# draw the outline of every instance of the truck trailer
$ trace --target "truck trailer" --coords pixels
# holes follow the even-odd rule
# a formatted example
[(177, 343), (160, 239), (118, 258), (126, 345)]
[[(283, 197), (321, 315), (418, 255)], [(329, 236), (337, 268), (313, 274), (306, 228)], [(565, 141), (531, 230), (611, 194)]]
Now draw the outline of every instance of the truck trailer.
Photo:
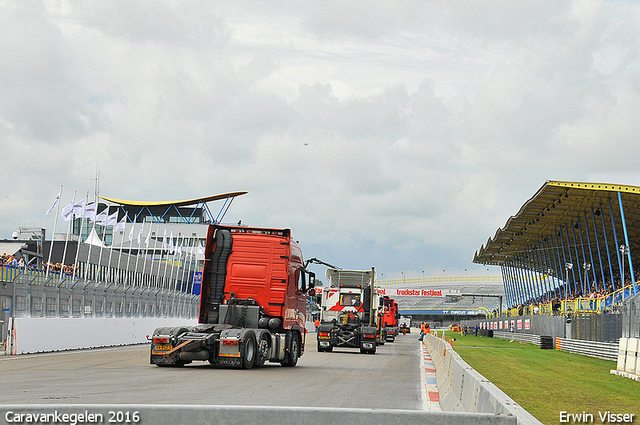
[(196, 361), (207, 361), (214, 365), (249, 369), (262, 366), (267, 362), (277, 362), (284, 366), (294, 367), (304, 352), (306, 331), (305, 327), (306, 297), (313, 294), (315, 275), (305, 269), (301, 247), (291, 236), (290, 229), (274, 229), (224, 225), (209, 225), (205, 246), (205, 256), (202, 277), (198, 325), (179, 327), (162, 327), (155, 329), (152, 336), (150, 362), (159, 366), (181, 366)]
[(321, 302), (320, 322), (317, 332), (317, 351), (322, 352), (330, 352), (336, 347), (359, 348), (360, 352), (372, 354), (376, 353), (378, 328), (376, 323), (378, 303), (377, 296), (373, 290), (375, 278), (375, 272), (373, 268), (367, 271), (328, 268), (325, 274), (330, 287), (324, 287)]

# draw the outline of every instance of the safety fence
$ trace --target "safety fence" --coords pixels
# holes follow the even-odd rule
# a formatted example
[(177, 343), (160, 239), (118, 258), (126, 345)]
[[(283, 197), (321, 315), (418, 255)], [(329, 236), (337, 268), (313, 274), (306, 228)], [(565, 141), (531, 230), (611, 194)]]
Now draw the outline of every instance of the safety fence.
[(489, 283), (498, 284), (502, 283), (502, 277), (493, 275), (479, 275), (475, 276), (440, 276), (432, 277), (410, 278), (391, 279), (383, 280), (376, 280), (376, 286), (399, 285), (414, 285), (437, 284), (458, 284), (471, 283), (475, 284), (480, 283)]
[(3, 276), (4, 282), (12, 285), (10, 307), (14, 317), (164, 317), (197, 318), (199, 306), (199, 296), (186, 291), (182, 288), (155, 286), (152, 281), (140, 281), (112, 280), (103, 281), (65, 275), (49, 274), (49, 277), (42, 271), (7, 269)]
[[(550, 301), (533, 305), (509, 308), (503, 311), (502, 315), (507, 317), (529, 315), (555, 315), (578, 314), (599, 314), (618, 311), (623, 302), (633, 296), (633, 285), (629, 285), (604, 297), (595, 298), (583, 297), (567, 300), (560, 300), (555, 309)], [(487, 317), (499, 317), (498, 312), (493, 312)]]

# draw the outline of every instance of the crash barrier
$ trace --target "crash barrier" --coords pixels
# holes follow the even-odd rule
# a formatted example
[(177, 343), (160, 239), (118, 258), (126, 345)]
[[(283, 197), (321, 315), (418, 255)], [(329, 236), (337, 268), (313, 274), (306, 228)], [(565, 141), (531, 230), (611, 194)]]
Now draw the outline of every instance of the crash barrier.
[(611, 374), (621, 376), (638, 381), (640, 381), (640, 361), (639, 357), (640, 347), (640, 338), (621, 338), (618, 345), (617, 366), (616, 370), (611, 370)]
[(618, 343), (609, 343), (594, 341), (587, 341), (575, 339), (556, 338), (555, 348), (560, 350), (572, 353), (579, 354), (602, 359), (614, 361), (617, 359), (618, 349)]
[(529, 343), (537, 345), (540, 345), (540, 335), (529, 334), (512, 332), (502, 331), (494, 331), (493, 337), (503, 339), (512, 340), (520, 342)]
[[(617, 356), (618, 344), (593, 341), (588, 341), (556, 337), (554, 341), (553, 337), (513, 332), (495, 331), (493, 335), (497, 338), (533, 344), (548, 349), (555, 348), (562, 351), (594, 357), (606, 360), (616, 360)], [(551, 338), (551, 346), (548, 338)]]
[(12, 320), (12, 328), (6, 346), (6, 354), (21, 354), (116, 346), (147, 343), (147, 335), (151, 335), (156, 327), (162, 327), (192, 325), (196, 324), (195, 320), (174, 318), (30, 318), (19, 317)]
[(237, 425), (256, 424), (279, 425), (316, 424), (341, 423), (360, 425), (371, 425), (397, 423), (411, 425), (513, 425), (517, 423), (515, 417), (476, 413), (462, 413), (377, 409), (289, 407), (227, 406), (144, 405), (122, 405), (36, 405), (0, 406), (0, 425), (31, 422), (40, 423), (137, 423), (160, 425), (187, 424), (214, 424)]
[(499, 416), (516, 417), (518, 425), (541, 425), (539, 421), (484, 377), (464, 362), (447, 342), (430, 334), (426, 334), (424, 340), (436, 368), (436, 379), (440, 397), (440, 404), (443, 411), (487, 413), (492, 413)]

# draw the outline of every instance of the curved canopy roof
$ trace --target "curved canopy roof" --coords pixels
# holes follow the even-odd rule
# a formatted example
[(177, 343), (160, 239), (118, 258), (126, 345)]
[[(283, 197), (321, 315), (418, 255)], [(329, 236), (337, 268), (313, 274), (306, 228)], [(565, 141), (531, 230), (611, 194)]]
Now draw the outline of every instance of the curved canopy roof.
[[(521, 208), (515, 216), (510, 217), (505, 226), (497, 230), (494, 236), (487, 241), (474, 255), (472, 262), (491, 265), (504, 265), (506, 261), (518, 254), (550, 239), (563, 227), (575, 228), (576, 236), (583, 237), (583, 243), (594, 245), (595, 231), (600, 236), (599, 242), (602, 246), (605, 234), (612, 250), (617, 248), (612, 244), (617, 237), (618, 244), (624, 243), (624, 237), (618, 193), (620, 193), (629, 241), (630, 251), (633, 257), (640, 252), (640, 187), (614, 184), (547, 181)], [(602, 214), (607, 220), (601, 220)], [(611, 225), (613, 220), (615, 228)]]
[(239, 191), (204, 197), (178, 201), (163, 201), (155, 202), (122, 200), (100, 196), (100, 198), (106, 201), (120, 205), (131, 206), (151, 207), (156, 206), (177, 206), (175, 207), (196, 205), (202, 202), (203, 203), (235, 197), (249, 193), (245, 191)]

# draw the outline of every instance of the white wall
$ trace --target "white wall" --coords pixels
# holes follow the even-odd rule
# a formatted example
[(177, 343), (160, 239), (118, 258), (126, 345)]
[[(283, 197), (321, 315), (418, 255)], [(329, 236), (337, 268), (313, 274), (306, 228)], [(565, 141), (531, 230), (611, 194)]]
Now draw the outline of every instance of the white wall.
[(55, 351), (146, 343), (147, 335), (151, 336), (155, 328), (169, 326), (192, 326), (197, 324), (196, 319), (132, 318), (16, 318), (14, 326), (15, 334), (14, 354), (20, 354)]

